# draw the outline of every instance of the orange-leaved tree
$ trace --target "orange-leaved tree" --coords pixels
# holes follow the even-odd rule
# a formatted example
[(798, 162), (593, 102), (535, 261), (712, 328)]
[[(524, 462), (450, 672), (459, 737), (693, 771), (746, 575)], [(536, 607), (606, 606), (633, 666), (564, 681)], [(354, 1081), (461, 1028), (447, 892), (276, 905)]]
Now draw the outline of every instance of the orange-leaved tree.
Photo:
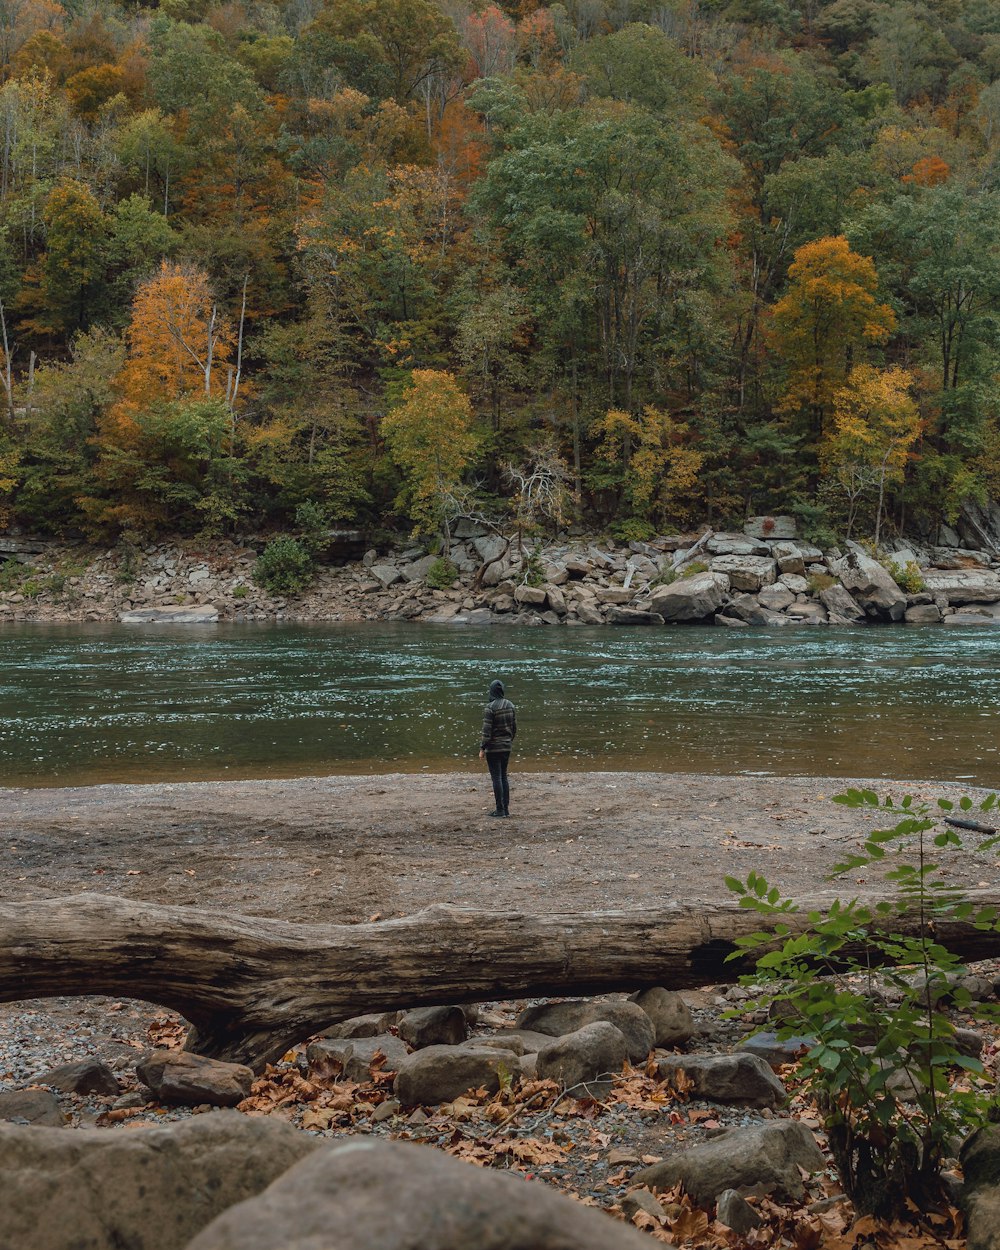
[(877, 300), (878, 277), (873, 260), (852, 251), (845, 236), (833, 236), (807, 243), (798, 249), (789, 270), (790, 282), (787, 293), (772, 309), (772, 344), (786, 368), (786, 381), (780, 405), (781, 411), (806, 417), (808, 432), (815, 442), (822, 436), (832, 413), (834, 393), (845, 384), (852, 367), (859, 363), (866, 348), (886, 342), (896, 325), (893, 309)]
[(415, 524), (415, 533), (431, 533), (440, 530), (444, 539), (444, 551), (447, 556), (450, 540), (449, 519), (455, 515), (451, 503), (460, 486), (463, 472), (474, 455), (479, 441), (473, 429), (473, 417), (469, 399), (452, 374), (444, 371), (420, 369), (412, 371), (410, 385), (402, 401), (384, 417), (381, 428), (393, 459), (405, 476), (400, 499)]
[(832, 429), (823, 449), (823, 460), (847, 496), (850, 507), (847, 528), (849, 537), (860, 500), (866, 492), (876, 496), (874, 542), (879, 543), (887, 487), (903, 481), (905, 470), (923, 426), (917, 405), (911, 394), (913, 376), (901, 368), (878, 369), (868, 365), (858, 365), (851, 372), (846, 382), (834, 395)]

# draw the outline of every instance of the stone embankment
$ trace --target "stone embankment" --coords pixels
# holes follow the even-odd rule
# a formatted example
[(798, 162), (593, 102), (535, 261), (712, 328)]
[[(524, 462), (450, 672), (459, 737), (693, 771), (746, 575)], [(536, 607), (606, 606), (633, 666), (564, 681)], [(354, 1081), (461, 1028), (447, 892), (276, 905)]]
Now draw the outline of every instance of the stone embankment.
[(7, 539), (0, 548), (0, 620), (165, 622), (418, 620), (434, 623), (556, 625), (648, 625), (696, 623), (735, 628), (899, 622), (991, 625), (1000, 622), (1000, 556), (993, 550), (893, 542), (883, 563), (852, 541), (825, 551), (798, 538), (790, 517), (750, 519), (740, 533), (710, 531), (619, 545), (608, 539), (565, 538), (524, 549), (472, 522), (459, 522), (450, 558), (455, 577), (441, 586), (442, 561), (414, 544), (386, 551), (369, 550), (359, 562), (321, 567), (312, 588), (289, 600), (270, 596), (253, 582), (256, 545), (217, 541), (210, 547), (193, 543), (101, 552)]

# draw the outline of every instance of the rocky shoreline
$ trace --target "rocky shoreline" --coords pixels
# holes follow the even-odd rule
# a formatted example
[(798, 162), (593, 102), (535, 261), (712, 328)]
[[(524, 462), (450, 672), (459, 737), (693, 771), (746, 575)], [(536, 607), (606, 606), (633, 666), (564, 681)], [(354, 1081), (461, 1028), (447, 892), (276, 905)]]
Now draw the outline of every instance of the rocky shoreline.
[(892, 542), (878, 560), (857, 542), (825, 550), (798, 538), (791, 517), (760, 517), (749, 520), (741, 533), (711, 531), (627, 543), (583, 537), (554, 539), (528, 550), (472, 522), (459, 522), (446, 567), (440, 557), (417, 545), (367, 550), (360, 560), (321, 566), (311, 588), (292, 598), (270, 596), (252, 580), (261, 541), (162, 544), (101, 550), (0, 537), (0, 621), (178, 623), (277, 621), (338, 622), (418, 620), (426, 623), (552, 625), (621, 625), (708, 624), (731, 628), (882, 623), (1000, 624), (1000, 556), (995, 549), (975, 549), (949, 533), (950, 546)]

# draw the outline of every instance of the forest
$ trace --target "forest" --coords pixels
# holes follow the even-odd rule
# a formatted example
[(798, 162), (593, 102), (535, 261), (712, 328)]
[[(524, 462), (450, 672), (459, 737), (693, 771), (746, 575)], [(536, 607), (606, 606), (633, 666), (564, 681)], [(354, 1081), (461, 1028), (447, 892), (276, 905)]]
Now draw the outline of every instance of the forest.
[(626, 540), (773, 511), (793, 514), (813, 541), (903, 529), (928, 534), (971, 501), (1000, 497), (1000, 6), (990, 0), (510, 0), (164, 0), (157, 6), (100, 0), (0, 0), (0, 527), (90, 541), (286, 530), (319, 523), (432, 536), (460, 514), (516, 517), (521, 525), (584, 523)]

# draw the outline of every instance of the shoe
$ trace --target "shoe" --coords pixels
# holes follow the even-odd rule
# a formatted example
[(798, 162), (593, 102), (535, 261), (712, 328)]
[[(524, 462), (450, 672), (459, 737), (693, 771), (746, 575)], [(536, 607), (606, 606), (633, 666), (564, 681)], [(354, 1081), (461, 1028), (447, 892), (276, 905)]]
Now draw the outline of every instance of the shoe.
[(487, 813), (489, 817), (500, 818), (507, 818), (507, 813), (502, 811), (495, 810)]

